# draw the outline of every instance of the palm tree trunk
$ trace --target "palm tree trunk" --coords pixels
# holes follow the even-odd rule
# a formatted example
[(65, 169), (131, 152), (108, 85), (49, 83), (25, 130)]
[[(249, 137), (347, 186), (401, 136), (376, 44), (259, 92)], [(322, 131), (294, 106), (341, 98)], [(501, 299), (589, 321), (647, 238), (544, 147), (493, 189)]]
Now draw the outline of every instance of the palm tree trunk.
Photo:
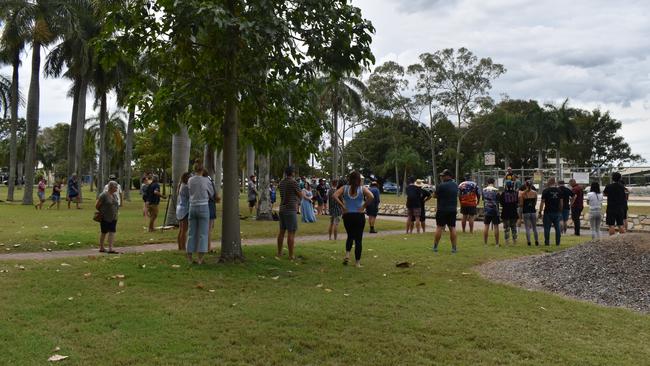
[(538, 151), (538, 169), (543, 169), (543, 152), (541, 148)]
[(88, 91), (88, 79), (82, 77), (79, 88), (79, 97), (76, 117), (77, 119), (77, 123), (75, 140), (78, 147), (75, 152), (74, 161), (75, 159), (75, 172), (81, 175), (83, 151), (83, 145), (85, 132), (86, 114), (86, 99)]
[(124, 197), (126, 201), (130, 201), (130, 193), (132, 177), (132, 171), (131, 164), (133, 152), (133, 147), (135, 116), (135, 107), (129, 107), (128, 117), (128, 121), (126, 139), (125, 153), (124, 164), (124, 183), (123, 187), (124, 191)]
[(403, 177), (402, 194), (405, 195), (406, 195), (406, 188), (408, 183), (407, 180), (407, 166), (405, 165), (404, 173)]
[(398, 166), (399, 165), (395, 164), (395, 179), (396, 177), (395, 184), (398, 186), (396, 191), (396, 195), (399, 196), (400, 196), (399, 181), (399, 177)]
[(19, 84), (19, 76), (20, 56), (20, 52), (14, 52), (12, 65), (13, 69), (12, 77), (12, 81), (10, 93), (11, 114), (10, 131), (10, 156), (9, 179), (8, 186), (7, 201), (14, 201), (14, 193), (17, 174), (16, 176), (17, 160), (17, 138), (18, 116), (18, 108), (19, 102), (18, 98)]
[(255, 175), (255, 149), (252, 144), (251, 146), (250, 143), (247, 147), (246, 154), (246, 170), (247, 178), (251, 176), (251, 175)]
[(341, 171), (340, 172), (340, 176), (342, 177), (346, 176), (345, 165), (343, 153), (345, 145), (345, 140), (346, 126), (345, 119), (342, 119), (342, 132), (340, 143), (341, 144), (340, 149), (340, 167)]
[[(337, 103), (335, 102), (333, 109), (331, 138), (332, 150), (332, 165), (331, 174), (333, 179), (337, 179), (339, 175), (337, 174), (338, 170), (338, 110), (339, 108)], [(335, 96), (335, 100), (337, 100), (339, 96)]]
[(66, 176), (69, 177), (74, 173), (77, 172), (76, 161), (76, 150), (81, 148), (81, 146), (77, 144), (76, 136), (77, 132), (78, 121), (77, 117), (78, 113), (78, 106), (80, 95), (80, 82), (78, 77), (74, 82), (73, 89), (73, 99), (72, 114), (68, 138), (67, 165), (67, 169)]
[(560, 159), (561, 161), (560, 152), (560, 145), (558, 142), (556, 153), (556, 176), (558, 180), (562, 180), (563, 179), (561, 175), (561, 170)]
[(37, 41), (32, 42), (32, 62), (30, 84), (28, 95), (28, 101), (26, 113), (27, 126), (25, 160), (24, 169), (26, 169), (25, 176), (25, 184), (23, 194), (23, 205), (33, 205), (33, 190), (36, 160), (36, 142), (38, 134), (39, 124), (40, 80), (40, 67), (41, 55), (40, 57), (41, 44)]
[(215, 170), (215, 155), (214, 148), (213, 146), (209, 144), (205, 144), (204, 149), (203, 166), (207, 171), (209, 176), (210, 176), (214, 178)]
[(100, 127), (99, 156), (98, 178), (97, 183), (97, 195), (102, 192), (102, 188), (105, 184), (106, 177), (107, 173), (107, 168), (106, 133), (107, 133), (106, 128), (107, 118), (106, 113), (107, 107), (106, 96), (106, 92), (101, 92), (100, 99), (100, 117), (99, 115), (100, 122), (99, 129)]
[(223, 157), (223, 175), (224, 181), (222, 203), (223, 201), (223, 209), (221, 254), (220, 261), (225, 262), (230, 262), (243, 258), (240, 233), (239, 210), (238, 164), (238, 153), (237, 149), (239, 128), (239, 120), (236, 96), (232, 95), (226, 102), (226, 107), (225, 122), (222, 128), (224, 140)]
[(455, 167), (455, 179), (458, 179), (459, 173), (459, 168), (460, 154), (462, 139), (459, 135), (459, 140), (458, 140), (456, 148)]
[(172, 140), (172, 188), (170, 196), (169, 208), (165, 221), (165, 225), (177, 225), (178, 221), (176, 217), (177, 190), (182, 174), (188, 171), (191, 148), (191, 142), (187, 127), (183, 125), (181, 125), (178, 132), (173, 135)]
[(215, 152), (215, 186), (216, 192), (218, 196), (221, 196), (222, 179), (223, 167), (223, 157), (222, 150), (219, 150)]
[(431, 135), (430, 143), (431, 145), (431, 152), (432, 172), (432, 179), (434, 186), (437, 185), (438, 179), (437, 170), (436, 159), (435, 138), (435, 137), (432, 130)]
[(259, 207), (257, 213), (257, 220), (264, 220), (269, 221), (273, 219), (272, 216), (269, 190), (270, 182), (270, 153), (264, 153), (259, 158)]

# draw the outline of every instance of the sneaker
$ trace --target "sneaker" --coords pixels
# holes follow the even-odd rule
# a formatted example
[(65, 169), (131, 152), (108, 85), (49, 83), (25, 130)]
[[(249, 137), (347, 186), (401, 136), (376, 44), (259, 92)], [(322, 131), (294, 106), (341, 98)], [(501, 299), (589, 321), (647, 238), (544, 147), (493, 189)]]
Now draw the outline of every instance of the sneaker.
[(527, 245), (530, 246), (531, 246), (531, 242), (528, 242)]
[(535, 246), (539, 246), (539, 242), (535, 242)]
[(434, 245), (433, 248), (433, 252), (438, 252), (438, 248), (437, 245)]
[(458, 253), (457, 252), (457, 248), (452, 248), (452, 249), (451, 253), (454, 254)]

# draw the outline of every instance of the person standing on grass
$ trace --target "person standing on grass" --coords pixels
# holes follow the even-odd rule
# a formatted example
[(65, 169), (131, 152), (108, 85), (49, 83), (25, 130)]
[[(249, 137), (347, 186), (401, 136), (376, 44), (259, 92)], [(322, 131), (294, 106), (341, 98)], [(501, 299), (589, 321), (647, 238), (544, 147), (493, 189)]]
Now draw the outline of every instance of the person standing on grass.
[(602, 204), (604, 199), (600, 189), (600, 186), (598, 182), (593, 182), (590, 187), (590, 191), (587, 195), (587, 202), (589, 206), (591, 236), (592, 240), (598, 240), (601, 238), (601, 234), (600, 230), (602, 221)]
[[(123, 199), (123, 192), (122, 187), (121, 187), (118, 182), (118, 188), (116, 192), (115, 193), (118, 203), (118, 204), (121, 208), (122, 205)], [(116, 181), (117, 183), (117, 179), (116, 175), (112, 174), (108, 177), (110, 181)], [(103, 190), (104, 192), (108, 192), (108, 184), (106, 184)]]
[(50, 209), (56, 205), (58, 210), (60, 209), (61, 189), (61, 183), (57, 180), (55, 178), (55, 183), (54, 181), (52, 196), (51, 195), (52, 204), (47, 208)]
[(329, 234), (329, 240), (332, 240), (332, 236), (336, 241), (337, 239), (338, 226), (342, 215), (342, 209), (333, 197), (334, 193), (345, 184), (344, 183), (343, 179), (339, 180), (333, 179), (331, 182), (331, 186), (328, 191), (327, 196), (329, 209), (330, 221), (328, 232)]
[(574, 232), (575, 236), (580, 236), (581, 217), (584, 206), (584, 192), (582, 186), (578, 184), (575, 179), (570, 179), (569, 184), (571, 188), (573, 194), (572, 199), (570, 203), (571, 211), (571, 217), (573, 222), (574, 228)]
[(208, 241), (208, 252), (212, 251), (211, 244), (212, 242), (211, 237), (217, 215), (216, 212), (216, 203), (220, 203), (220, 198), (217, 194), (213, 179), (208, 173), (207, 169), (202, 169), (201, 175), (208, 178), (212, 186), (212, 190), (213, 194), (209, 198), (208, 204), (209, 212), (209, 218)]
[(530, 233), (533, 232), (534, 234), (535, 245), (539, 246), (537, 227), (537, 218), (536, 211), (537, 193), (533, 188), (533, 182), (529, 179), (524, 183), (525, 190), (519, 194), (519, 204), (526, 232), (527, 245), (531, 247), (531, 238)]
[(561, 222), (562, 226), (562, 233), (566, 235), (568, 224), (568, 220), (571, 213), (571, 202), (573, 198), (573, 193), (572, 189), (568, 188), (563, 180), (559, 180), (558, 183), (558, 188), (561, 194), (563, 202), (563, 206)]
[(301, 209), (302, 217), (302, 222), (308, 223), (312, 223), (316, 222), (316, 218), (314, 214), (313, 201), (312, 203), (313, 197), (313, 193), (310, 182), (305, 182), (304, 188), (302, 191)]
[(153, 233), (156, 219), (159, 213), (159, 205), (161, 198), (166, 198), (160, 191), (159, 179), (157, 175), (153, 175), (151, 183), (147, 186), (147, 207), (148, 211), (149, 221), (148, 231)]
[[(189, 178), (187, 183), (189, 194), (188, 239), (186, 248), (187, 258), (190, 263), (195, 263), (202, 264), (204, 259), (204, 255), (209, 251), (209, 232), (210, 210), (209, 205), (210, 197), (214, 197), (214, 186), (209, 178), (203, 175), (203, 169), (198, 163), (195, 167), (195, 175)], [(198, 253), (198, 261), (194, 262), (193, 253)]]
[(71, 204), (74, 200), (77, 209), (81, 209), (80, 204), (80, 199), (79, 201), (80, 196), (79, 187), (76, 174), (72, 174), (70, 178), (67, 183), (67, 193), (68, 209), (70, 209)]
[[(114, 181), (110, 181), (108, 184), (108, 191), (102, 193), (98, 196), (95, 207), (101, 214), (100, 229), (101, 233), (99, 243), (100, 247), (98, 252), (106, 252), (110, 254), (118, 253), (113, 250), (113, 246), (115, 237), (118, 214), (119, 206), (116, 196), (118, 184)], [(105, 241), (107, 235), (108, 237), (108, 252), (105, 248)]]
[(188, 231), (189, 203), (190, 197), (188, 183), (189, 178), (191, 177), (191, 173), (185, 171), (181, 177), (177, 192), (177, 197), (176, 215), (179, 225), (179, 231), (177, 237), (178, 250), (186, 250), (187, 237)]
[[(498, 189), (494, 186), (495, 180), (494, 178), (488, 178), (487, 181), (488, 185), (483, 189), (482, 194), (484, 206), (484, 229), (483, 234), (484, 244), (487, 246), (490, 226), (493, 228), (495, 240), (495, 245), (499, 247), (499, 226), (500, 222), (499, 209), (499, 205), (500, 197)], [(503, 180), (507, 182), (511, 180)]]
[(344, 266), (348, 264), (353, 243), (355, 248), (355, 267), (361, 267), (362, 243), (365, 224), (365, 217), (364, 212), (367, 206), (371, 204), (374, 198), (370, 190), (362, 185), (361, 177), (360, 173), (353, 171), (349, 175), (347, 184), (336, 191), (333, 196), (336, 201), (342, 208), (344, 226), (347, 234), (346, 247), (346, 253), (343, 262)]
[(510, 233), (512, 234), (513, 246), (517, 241), (518, 201), (518, 192), (514, 187), (514, 182), (506, 179), (505, 184), (505, 191), (500, 195), (501, 213), (501, 217), (503, 221), (504, 232), (504, 236), (506, 244), (509, 244)]
[(252, 217), (254, 208), (256, 208), (257, 204), (258, 193), (256, 183), (256, 179), (255, 175), (251, 175), (249, 178), (247, 188), (247, 197), (249, 209), (249, 213)]
[(37, 189), (37, 194), (39, 201), (35, 206), (35, 209), (39, 210), (38, 209), (42, 210), (43, 206), (44, 203), (46, 199), (45, 195), (46, 185), (46, 181), (43, 176), (39, 177), (39, 181)]
[(421, 188), (415, 185), (415, 177), (408, 177), (408, 185), (405, 191), (407, 200), (406, 203), (407, 210), (406, 229), (406, 234), (412, 233), (415, 225), (418, 235), (421, 230), (420, 215), (421, 217)]
[(561, 221), (564, 201), (562, 194), (556, 184), (556, 179), (552, 177), (547, 180), (547, 186), (542, 193), (541, 202), (538, 214), (541, 215), (543, 211), (544, 236), (545, 246), (550, 246), (550, 230), (552, 224), (555, 231), (555, 238), (556, 246), (560, 246), (561, 236)]
[(145, 220), (148, 215), (147, 198), (147, 191), (149, 183), (148, 175), (144, 175), (141, 180), (140, 194), (142, 198), (143, 202), (143, 217), (145, 217)]
[(452, 174), (448, 169), (444, 169), (440, 174), (442, 181), (436, 188), (434, 196), (437, 200), (436, 215), (436, 227), (433, 250), (434, 252), (438, 252), (438, 246), (442, 236), (442, 231), (447, 227), (449, 228), (451, 244), (452, 244), (452, 253), (457, 253), (457, 247), (456, 218), (457, 213), (458, 185), (452, 178)]
[(277, 196), (275, 184), (275, 180), (272, 179), (270, 182), (269, 187), (269, 197), (271, 205), (271, 212), (273, 212), (273, 207), (277, 199)]
[(321, 205), (321, 213), (322, 215), (326, 215), (328, 210), (329, 202), (327, 194), (328, 193), (328, 189), (326, 184), (326, 180), (321, 178), (317, 187), (318, 195), (322, 198), (322, 202), (319, 202), (319, 205)]
[(424, 188), (424, 182), (420, 179), (416, 179), (415, 185), (419, 187), (421, 195), (420, 196), (420, 208), (421, 206), (420, 215), (420, 221), (422, 233), (426, 233), (426, 202), (432, 198), (432, 193), (425, 189)]
[(469, 233), (473, 234), (474, 222), (477, 212), (477, 206), (480, 201), (480, 191), (477, 183), (471, 180), (471, 175), (466, 173), (465, 180), (459, 186), (459, 202), (460, 200), (462, 218), (461, 223), (463, 234), (466, 230), (466, 224), (469, 223)]
[(625, 219), (627, 203), (625, 188), (621, 182), (621, 175), (618, 171), (612, 174), (612, 182), (605, 187), (603, 194), (607, 198), (606, 219), (606, 223), (608, 226), (609, 235), (614, 235), (617, 227), (620, 234), (625, 233)]
[(370, 185), (369, 191), (373, 194), (373, 200), (366, 208), (366, 214), (368, 217), (368, 221), (370, 228), (369, 233), (378, 233), (375, 229), (375, 224), (379, 209), (380, 199), (380, 193), (378, 187), (378, 183), (374, 180)]
[(283, 255), (283, 245), (285, 233), (288, 233), (287, 242), (290, 260), (294, 259), (295, 234), (298, 226), (297, 219), (297, 210), (299, 203), (303, 197), (303, 193), (299, 187), (298, 182), (293, 178), (294, 172), (293, 167), (290, 166), (285, 169), (285, 178), (281, 180), (278, 187), (281, 197), (279, 211), (279, 231), (277, 239), (277, 256), (280, 257)]

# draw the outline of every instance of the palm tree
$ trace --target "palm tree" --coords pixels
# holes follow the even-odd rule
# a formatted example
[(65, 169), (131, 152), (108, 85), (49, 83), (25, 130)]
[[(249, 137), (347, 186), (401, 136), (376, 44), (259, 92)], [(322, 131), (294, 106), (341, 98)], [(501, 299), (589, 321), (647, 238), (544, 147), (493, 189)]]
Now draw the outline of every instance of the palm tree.
[[(191, 140), (186, 126), (182, 124), (179, 124), (179, 130), (172, 137), (172, 190), (170, 196), (170, 207), (176, 207), (176, 197), (177, 186), (183, 173), (187, 172), (190, 159), (191, 145)], [(178, 221), (176, 220), (175, 210), (168, 210), (165, 222), (166, 225), (176, 225)]]
[[(109, 115), (105, 111), (105, 118), (101, 116), (102, 112), (98, 115), (88, 119), (85, 123), (89, 123), (88, 132), (97, 144), (98, 141), (100, 145), (99, 149), (100, 153), (99, 159), (100, 161), (100, 166), (98, 170), (98, 187), (102, 187), (106, 182), (105, 181), (110, 169), (117, 170), (121, 169), (122, 163), (122, 159), (125, 147), (126, 123), (124, 120), (124, 111), (118, 110), (113, 112)], [(101, 139), (104, 139), (104, 148), (103, 159), (101, 153)], [(104, 175), (100, 177), (101, 166), (102, 162), (104, 165)]]
[(321, 93), (321, 104), (324, 108), (331, 111), (332, 121), (331, 135), (332, 153), (332, 178), (338, 177), (339, 142), (339, 119), (342, 109), (346, 107), (358, 113), (361, 111), (363, 105), (362, 100), (362, 95), (366, 90), (365, 84), (360, 80), (350, 76), (338, 77), (331, 75), (327, 77), (323, 77), (320, 81), (322, 90)]
[(568, 106), (568, 99), (565, 99), (558, 107), (548, 103), (546, 106), (549, 112), (550, 119), (548, 122), (548, 128), (547, 133), (554, 144), (556, 149), (556, 174), (559, 179), (562, 179), (561, 175), (560, 152), (563, 143), (570, 143), (575, 138), (576, 132), (576, 128), (573, 119), (576, 114), (576, 111)]
[(4, 120), (8, 117), (8, 112), (10, 108), (11, 82), (7, 76), (0, 75), (0, 111), (3, 111)]

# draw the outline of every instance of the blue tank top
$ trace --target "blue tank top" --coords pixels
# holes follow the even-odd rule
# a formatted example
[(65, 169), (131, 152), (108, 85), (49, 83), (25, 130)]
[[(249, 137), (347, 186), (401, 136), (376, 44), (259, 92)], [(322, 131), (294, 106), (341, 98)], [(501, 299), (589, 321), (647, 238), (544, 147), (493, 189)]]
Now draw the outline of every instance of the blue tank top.
[(363, 205), (364, 200), (363, 193), (363, 187), (357, 187), (357, 193), (355, 197), (351, 197), (349, 192), (350, 188), (349, 184), (344, 186), (344, 194), (343, 196), (345, 205), (348, 212), (360, 212)]

